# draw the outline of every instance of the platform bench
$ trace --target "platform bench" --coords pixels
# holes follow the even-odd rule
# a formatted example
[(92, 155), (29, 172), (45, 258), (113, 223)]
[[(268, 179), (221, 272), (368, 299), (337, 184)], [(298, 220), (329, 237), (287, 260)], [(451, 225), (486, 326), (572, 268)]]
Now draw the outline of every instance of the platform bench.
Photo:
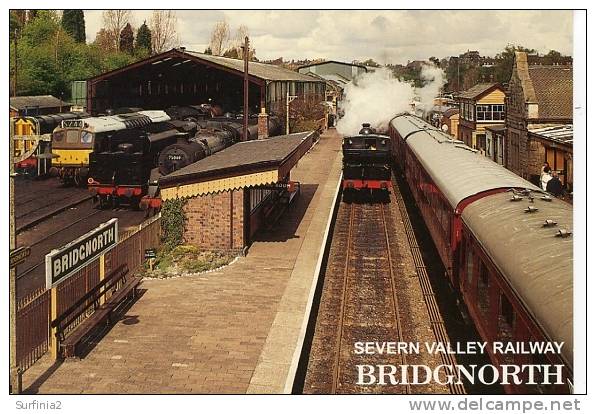
[[(56, 328), (56, 338), (59, 348), (59, 354), (64, 358), (76, 357), (77, 347), (94, 328), (111, 323), (113, 313), (126, 299), (135, 297), (137, 288), (141, 282), (141, 278), (129, 275), (127, 265), (121, 265), (105, 277), (102, 281), (64, 312), (52, 323), (52, 327)], [(71, 324), (84, 317), (89, 311), (93, 312), (81, 322), (65, 336), (65, 331)], [(104, 303), (99, 303), (108, 291), (112, 293), (110, 297), (106, 299)]]

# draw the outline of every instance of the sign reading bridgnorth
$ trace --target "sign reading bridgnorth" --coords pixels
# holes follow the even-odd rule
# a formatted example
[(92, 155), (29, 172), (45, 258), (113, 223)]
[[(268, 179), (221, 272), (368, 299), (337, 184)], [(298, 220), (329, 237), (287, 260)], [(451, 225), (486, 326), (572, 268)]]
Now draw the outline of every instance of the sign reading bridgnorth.
[(49, 289), (55, 286), (69, 277), (86, 265), (115, 247), (118, 241), (118, 218), (113, 218), (95, 229), (59, 249), (52, 250), (46, 257), (46, 287)]

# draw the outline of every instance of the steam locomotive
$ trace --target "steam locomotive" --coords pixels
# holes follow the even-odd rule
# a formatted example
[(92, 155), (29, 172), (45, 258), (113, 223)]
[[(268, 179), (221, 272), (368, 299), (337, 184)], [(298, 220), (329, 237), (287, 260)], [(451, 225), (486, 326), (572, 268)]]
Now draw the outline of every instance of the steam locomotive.
[(376, 130), (367, 123), (364, 123), (357, 136), (350, 136), (344, 137), (342, 144), (343, 160), (343, 177), (342, 186), (346, 194), (348, 191), (377, 190), (388, 191), (391, 187), (391, 144), (389, 136), (378, 134)]
[[(169, 112), (184, 119), (155, 123), (143, 127), (117, 131), (110, 135), (95, 140), (93, 151), (90, 155), (88, 187), (95, 200), (101, 208), (128, 205), (134, 208), (140, 207), (149, 210), (158, 209), (161, 205), (157, 183), (159, 176), (168, 174), (217, 152), (239, 141), (243, 132), (242, 115), (227, 114), (221, 117), (207, 118), (201, 114), (178, 110)], [(270, 136), (281, 133), (282, 125), (276, 117), (269, 117)], [(256, 139), (258, 134), (257, 117), (249, 119), (248, 139)]]

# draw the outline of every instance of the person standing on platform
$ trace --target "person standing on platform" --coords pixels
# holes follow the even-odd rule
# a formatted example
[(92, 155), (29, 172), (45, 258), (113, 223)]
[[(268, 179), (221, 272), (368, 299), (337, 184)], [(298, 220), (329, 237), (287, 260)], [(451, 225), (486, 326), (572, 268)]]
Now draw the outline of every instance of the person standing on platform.
[(547, 184), (552, 178), (551, 174), (551, 170), (547, 163), (544, 164), (546, 164), (543, 168), (541, 174), (540, 180), (541, 188), (546, 191)]
[(557, 172), (553, 172), (552, 177), (548, 182), (546, 186), (546, 191), (552, 194), (557, 197), (559, 197), (563, 195), (563, 186), (558, 176)]

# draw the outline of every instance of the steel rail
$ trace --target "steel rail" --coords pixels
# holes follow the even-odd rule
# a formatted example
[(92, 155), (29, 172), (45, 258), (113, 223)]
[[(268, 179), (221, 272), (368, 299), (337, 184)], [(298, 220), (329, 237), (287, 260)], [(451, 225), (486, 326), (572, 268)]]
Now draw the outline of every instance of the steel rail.
[[(104, 210), (96, 210), (92, 212), (92, 213), (77, 220), (64, 227), (61, 227), (60, 229), (53, 232), (39, 239), (34, 243), (29, 246), (31, 248), (41, 243), (49, 238), (54, 236), (83, 221), (88, 219), (93, 216), (103, 211)], [(24, 271), (17, 275), (17, 280), (32, 272), (34, 270), (45, 263), (45, 261), (42, 261), (28, 268)]]
[[(397, 338), (399, 343), (403, 342), (403, 333), (401, 321), (401, 317), (398, 298), (397, 295), (397, 290), (395, 286), (393, 260), (391, 252), (391, 247), (389, 239), (389, 232), (387, 226), (385, 211), (385, 204), (381, 204), (381, 214), (384, 231), (386, 247), (387, 251), (391, 286), (393, 303), (395, 324), (397, 331)], [(400, 352), (401, 365), (403, 366), (407, 365), (407, 359), (405, 353)], [(411, 386), (409, 382), (405, 386), (406, 394), (411, 394)]]
[(341, 349), (341, 344), (343, 333), (345, 310), (345, 306), (347, 291), (348, 280), (352, 241), (353, 224), (355, 212), (355, 210), (353, 202), (350, 206), (350, 213), (348, 229), (348, 233), (346, 251), (346, 257), (344, 269), (342, 292), (342, 296), (340, 308), (339, 323), (339, 327), (337, 335), (336, 342), (332, 388), (330, 393), (335, 395), (339, 384), (340, 369)]

